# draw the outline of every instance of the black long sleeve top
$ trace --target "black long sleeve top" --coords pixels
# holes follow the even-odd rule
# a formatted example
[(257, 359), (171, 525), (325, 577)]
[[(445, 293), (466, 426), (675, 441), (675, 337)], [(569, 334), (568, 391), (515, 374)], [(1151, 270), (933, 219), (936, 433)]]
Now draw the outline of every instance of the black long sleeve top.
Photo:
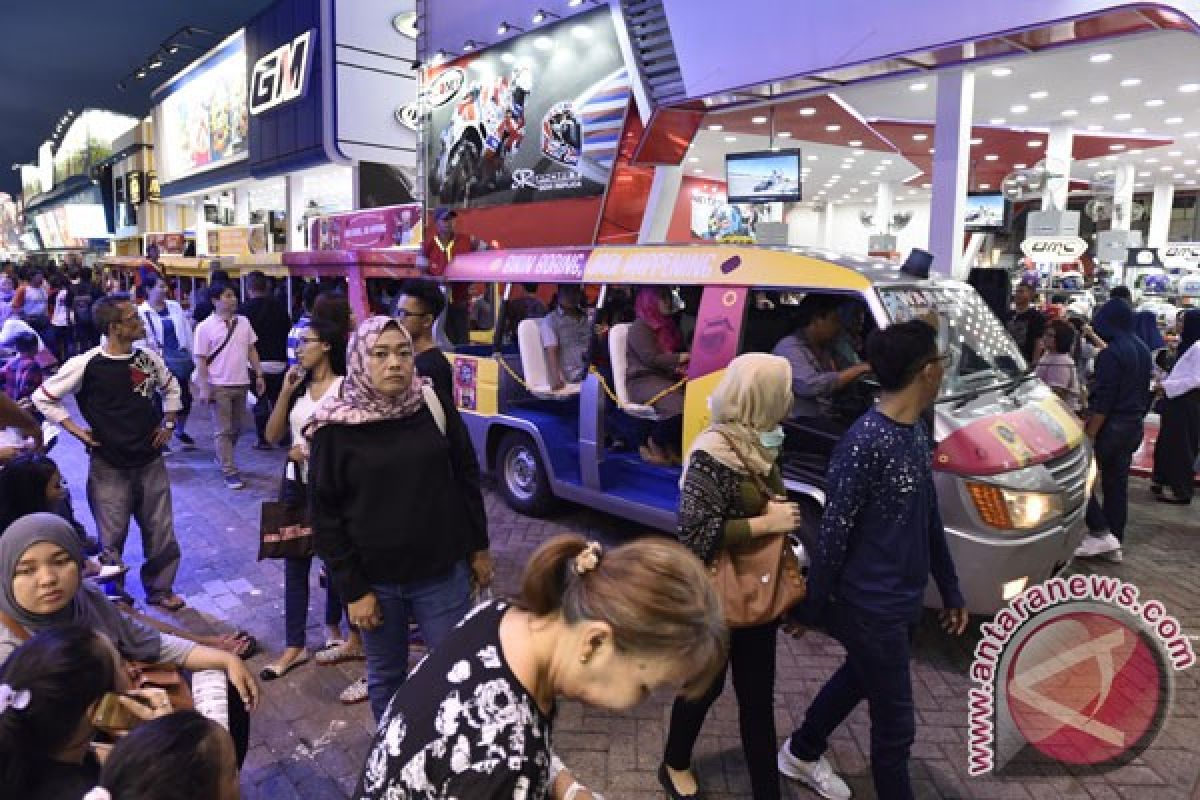
[(463, 421), (452, 405), (445, 404), (447, 433), (442, 434), (427, 407), (407, 418), (356, 425), (326, 425), (317, 431), (311, 447), (310, 476), (313, 527), (317, 554), (325, 561), (344, 600), (350, 603), (369, 593), (373, 584), (406, 583), (434, 578), (449, 571), (456, 563), (489, 546), (486, 521), (476, 455)]

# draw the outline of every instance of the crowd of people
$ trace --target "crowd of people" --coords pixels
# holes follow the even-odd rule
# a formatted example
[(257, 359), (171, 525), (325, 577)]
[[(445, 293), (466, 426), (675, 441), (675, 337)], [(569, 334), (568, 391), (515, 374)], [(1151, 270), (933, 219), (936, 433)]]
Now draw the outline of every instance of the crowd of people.
[[(919, 319), (865, 334), (861, 303), (807, 295), (769, 347), (734, 358), (711, 397), (711, 424), (683, 449), (681, 378), (687, 371), (695, 306), (658, 287), (610, 291), (603, 308), (592, 316), (578, 287), (560, 287), (548, 308), (531, 290), (497, 312), (536, 319), (554, 389), (581, 381), (589, 368), (614, 381), (607, 339), (615, 325), (628, 324), (626, 379), (631, 402), (654, 407), (652, 424), (615, 420), (609, 436), (653, 463), (683, 466), (677, 538), (645, 538), (610, 549), (577, 536), (557, 536), (536, 549), (511, 600), (490, 598), (495, 573), (476, 452), (454, 402), (450, 365), (439, 345), (439, 317), (469, 330), (474, 313), (468, 296), (447, 298), (435, 282), (411, 279), (396, 287), (389, 314), (355, 320), (344, 294), (308, 285), (294, 322), (262, 273), (246, 276), (247, 297), (220, 271), (186, 308), (165, 275), (142, 274), (135, 295), (96, 291), (83, 269), (64, 286), (38, 272), (0, 277), (0, 309), (22, 322), (0, 396), (0, 423), (12, 438), (0, 462), (0, 796), (74, 800), (235, 799), (260, 687), (306, 664), (363, 660), (366, 674), (342, 693), (343, 703), (367, 702), (378, 725), (354, 797), (596, 797), (552, 750), (555, 707), (562, 698), (622, 712), (662, 687), (676, 693), (657, 778), (672, 799), (701, 796), (692, 752), (707, 715), (731, 671), (743, 751), (755, 799), (781, 797), (781, 775), (838, 800), (851, 794), (827, 757), (829, 737), (864, 699), (869, 710), (871, 774), (880, 798), (912, 798), (909, 762), (915, 732), (910, 659), (925, 588), (931, 575), (943, 601), (942, 627), (957, 636), (969, 623), (935, 498), (928, 411), (938, 396), (947, 362), (933, 326)], [(1164, 502), (1190, 502), (1200, 423), (1200, 309), (1181, 313), (1169, 345), (1119, 291), (1089, 319), (1045, 319), (1031, 287), (1021, 287), (1008, 325), (1029, 363), (1070, 409), (1082, 413), (1101, 475), (1078, 556), (1120, 559), (1126, 533), (1128, 468), (1152, 402), (1161, 417), (1152, 488)], [(244, 487), (236, 449), (252, 395), (256, 449), (283, 448), (278, 503), (295, 515), (296, 547), (284, 556), (283, 649), (254, 677), (243, 661), (258, 645), (242, 634), (199, 636), (138, 612), (124, 584), (124, 547), (132, 520), (142, 535), (141, 583), (147, 603), (170, 613), (186, 605), (174, 587), (181, 561), (166, 457), (173, 447), (198, 448), (185, 426), (196, 405), (211, 411), (216, 469), (230, 492)], [(841, 438), (829, 465), (826, 510), (811, 540), (805, 601), (779, 617), (731, 626), (709, 572), (721, 557), (796, 532), (805, 518), (784, 490), (780, 465), (785, 422), (800, 416), (836, 426)], [(779, 631), (797, 634), (822, 628), (845, 647), (845, 661), (813, 698), (800, 726), (780, 743), (775, 726), (774, 672)], [(88, 451), (87, 497), (96, 534), (80, 523), (55, 463), (40, 450), (42, 417), (79, 439)], [(324, 640), (310, 650), (307, 620), (314, 560), (324, 573)], [(171, 695), (195, 674), (215, 674), (225, 686), (223, 713), (211, 714), (197, 690)], [(869, 376), (881, 394), (866, 412), (845, 418), (839, 399)], [(431, 268), (472, 242), (453, 233), (453, 216), (441, 216)], [(416, 670), (408, 671), (413, 646), (429, 651)], [(147, 677), (166, 667), (175, 680)]]

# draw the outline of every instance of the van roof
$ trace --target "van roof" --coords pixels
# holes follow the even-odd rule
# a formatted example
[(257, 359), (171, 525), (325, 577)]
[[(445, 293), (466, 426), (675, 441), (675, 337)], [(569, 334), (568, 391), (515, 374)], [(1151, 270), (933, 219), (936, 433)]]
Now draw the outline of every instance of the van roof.
[(883, 259), (847, 255), (824, 249), (801, 247), (769, 247), (738, 245), (661, 245), (609, 246), (481, 251), (457, 255), (445, 271), (447, 280), (516, 283), (607, 283), (655, 285), (671, 284), (817, 287), (847, 290), (863, 290), (875, 285), (926, 283), (900, 271), (899, 266)]

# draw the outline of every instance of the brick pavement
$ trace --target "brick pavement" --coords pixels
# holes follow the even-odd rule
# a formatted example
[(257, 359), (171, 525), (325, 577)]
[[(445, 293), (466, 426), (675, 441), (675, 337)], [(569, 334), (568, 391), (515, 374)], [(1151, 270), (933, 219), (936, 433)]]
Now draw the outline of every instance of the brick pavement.
[[(977, 635), (948, 641), (927, 618), (919, 630), (913, 671), (918, 724), (912, 771), (919, 798), (1077, 798), (1149, 800), (1190, 797), (1200, 771), (1200, 684), (1195, 671), (1176, 675), (1176, 703), (1162, 733), (1142, 756), (1118, 770), (1100, 775), (1052, 766), (1033, 767), (1030, 775), (976, 779), (966, 775), (966, 672)], [(266, 652), (251, 661), (256, 673), (283, 644), (283, 570), (278, 562), (255, 562), (259, 502), (276, 491), (284, 452), (260, 453), (248, 447), (254, 436), (244, 437), (237, 453), (249, 487), (232, 493), (220, 483), (205, 422), (198, 414), (190, 426), (202, 448), (194, 453), (176, 452), (169, 457), (178, 534), (185, 557), (177, 587), (191, 606), (175, 618), (200, 629), (246, 628), (258, 637)], [(336, 694), (363, 671), (360, 663), (321, 668), (311, 663), (264, 687), (264, 702), (254, 717), (251, 748), (242, 780), (245, 800), (334, 799), (352, 792), (373, 729), (366, 705), (342, 707)], [(657, 697), (629, 714), (618, 715), (563, 702), (555, 729), (556, 749), (585, 782), (615, 799), (646, 800), (662, 797), (655, 776), (666, 728), (669, 698)], [(1144, 481), (1134, 480), (1130, 549), (1123, 564), (1094, 567), (1138, 584), (1144, 597), (1159, 597), (1190, 634), (1200, 633), (1200, 582), (1196, 570), (1200, 531), (1195, 512), (1154, 503)], [(611, 542), (644, 533), (638, 526), (598, 513), (569, 507), (552, 520), (534, 520), (512, 513), (495, 493), (487, 493), (491, 535), (497, 557), (497, 589), (512, 591), (528, 554), (549, 535), (564, 530), (581, 532)], [(823, 635), (812, 633), (800, 640), (780, 638), (775, 716), (781, 737), (798, 724), (810, 699), (840, 661), (841, 646)], [(740, 751), (735, 706), (729, 690), (714, 707), (697, 746), (695, 767), (709, 799), (748, 798), (749, 786)], [(873, 797), (868, 768), (869, 736), (865, 709), (859, 709), (832, 739), (832, 759), (859, 798)], [(83, 492), (86, 466), (81, 446), (67, 435), (53, 453), (73, 491), (80, 518), (94, 531)], [(314, 579), (309, 644), (319, 641), (323, 596)], [(126, 555), (136, 569), (141, 559), (138, 537), (133, 535)], [(785, 797), (816, 797), (803, 789), (788, 786)]]

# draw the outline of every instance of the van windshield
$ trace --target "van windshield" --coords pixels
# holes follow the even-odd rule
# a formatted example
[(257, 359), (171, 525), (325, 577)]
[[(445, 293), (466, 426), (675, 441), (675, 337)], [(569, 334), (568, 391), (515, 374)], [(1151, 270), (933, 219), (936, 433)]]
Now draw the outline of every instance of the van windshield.
[(939, 348), (950, 356), (941, 391), (943, 398), (981, 391), (1018, 378), (1026, 371), (1027, 365), (1014, 340), (973, 287), (890, 287), (880, 289), (880, 295), (892, 321), (901, 322), (926, 315), (932, 310), (939, 316)]

